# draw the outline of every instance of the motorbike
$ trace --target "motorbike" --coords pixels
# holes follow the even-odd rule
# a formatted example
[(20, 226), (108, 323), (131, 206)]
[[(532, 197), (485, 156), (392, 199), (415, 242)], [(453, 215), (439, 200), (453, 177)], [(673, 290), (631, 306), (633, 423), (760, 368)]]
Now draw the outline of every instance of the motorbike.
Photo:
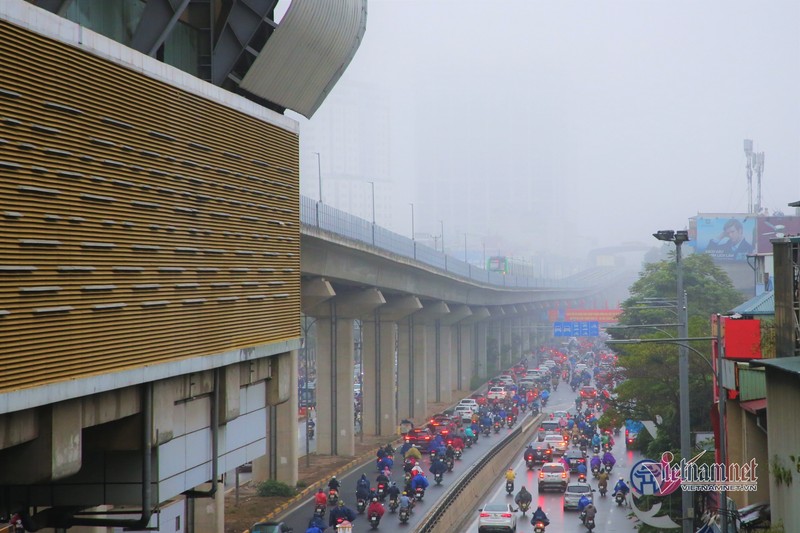
[(329, 505), (335, 505), (338, 501), (338, 491), (334, 489), (330, 489), (328, 495), (327, 499)]
[(408, 508), (401, 508), (399, 512), (399, 519), (400, 523), (405, 524), (409, 521), (410, 516), (410, 512)]
[(365, 512), (367, 503), (365, 499), (357, 499), (357, 511), (359, 514), (363, 514)]
[(315, 430), (313, 425), (309, 424), (307, 426), (307, 435), (309, 439), (314, 439), (315, 434)]
[(600, 449), (599, 445), (594, 445), (592, 449), (594, 454), (597, 455), (600, 453)]
[(513, 416), (508, 416), (507, 419), (507, 424), (508, 428), (510, 428), (512, 427), (514, 423), (514, 419)]
[(397, 509), (399, 505), (399, 500), (396, 498), (394, 498), (389, 500), (389, 507), (390, 513), (394, 513)]
[(609, 462), (609, 464), (606, 464), (605, 467), (606, 472), (610, 474), (613, 468), (613, 464), (612, 466)]
[(491, 429), (490, 426), (487, 425), (482, 427), (483, 434), (488, 437), (490, 434)]
[(532, 470), (535, 466), (535, 462), (533, 456), (529, 456), (525, 458), (526, 462), (526, 466), (528, 470)]
[(542, 398), (541, 401), (542, 407), (546, 407), (548, 402), (548, 398)]
[(462, 448), (455, 448), (455, 455), (456, 459), (461, 459), (463, 453), (461, 449)]
[(615, 436), (619, 436), (620, 434), (620, 429), (621, 428), (618, 427), (614, 428), (613, 432)]
[(452, 472), (454, 467), (454, 459), (451, 457), (447, 457), (445, 461), (445, 463), (449, 472)]
[(579, 473), (578, 478), (578, 483), (585, 483), (586, 481), (586, 475), (582, 473)]
[(429, 451), (430, 459), (433, 462), (436, 458), (438, 454), (437, 450), (438, 449), (434, 448)]
[(593, 519), (588, 519), (584, 521), (584, 524), (588, 531), (593, 531), (595, 527), (595, 520)]
[(414, 498), (418, 501), (422, 501), (424, 497), (425, 489), (421, 487), (417, 487), (415, 491)]
[(534, 533), (545, 533), (545, 523), (541, 521), (537, 521), (534, 527)]
[(437, 485), (440, 485), (443, 480), (443, 474), (441, 473), (438, 473), (434, 474), (434, 480)]
[(599, 490), (601, 497), (605, 497), (607, 492), (607, 487), (605, 486), (599, 486)]
[(530, 507), (530, 502), (520, 502), (519, 507), (519, 509), (522, 513), (524, 515)]
[(326, 506), (322, 504), (319, 504), (315, 506), (314, 515), (322, 519), (324, 519), (325, 514), (326, 510)]
[(373, 513), (369, 515), (368, 519), (370, 525), (373, 530), (378, 528), (380, 521), (380, 516), (377, 514), (373, 512)]
[(514, 490), (514, 482), (511, 480), (507, 480), (506, 483), (506, 491), (510, 496), (513, 492)]
[(380, 501), (384, 501), (386, 496), (386, 487), (385, 483), (381, 482), (382, 483), (378, 483), (376, 491), (377, 496)]
[(614, 498), (617, 505), (620, 506), (624, 503), (625, 499), (625, 495), (621, 491), (617, 491), (614, 495)]
[(603, 446), (603, 450), (606, 451), (611, 451), (612, 447), (611, 447), (610, 443), (605, 443)]
[(499, 422), (495, 422), (494, 425), (494, 430), (495, 434), (498, 434), (500, 430), (500, 426), (501, 427)]
[(467, 436), (464, 441), (467, 448), (470, 448), (473, 442), (473, 438), (468, 436)]

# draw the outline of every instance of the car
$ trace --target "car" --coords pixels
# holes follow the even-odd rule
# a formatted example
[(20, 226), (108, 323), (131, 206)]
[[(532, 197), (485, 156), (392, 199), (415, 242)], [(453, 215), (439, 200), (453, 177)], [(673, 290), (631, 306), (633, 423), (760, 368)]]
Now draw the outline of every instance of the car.
[(472, 420), (472, 416), (474, 412), (474, 410), (471, 406), (467, 405), (457, 405), (454, 411), (453, 416), (460, 417), (462, 421)]
[(497, 378), (498, 379), (502, 382), (508, 385), (513, 385), (515, 382), (513, 377), (508, 375), (502, 375)]
[(479, 401), (476, 399), (471, 397), (469, 398), (465, 398), (460, 401), (458, 405), (465, 405), (470, 407), (474, 410), (478, 410), (477, 409), (479, 405)]
[(550, 414), (550, 418), (557, 421), (562, 418), (566, 419), (567, 420), (572, 417), (568, 411), (558, 410), (560, 411), (554, 411), (554, 412)]
[(552, 448), (545, 444), (539, 443), (532, 447), (532, 459), (534, 465), (541, 465), (552, 461)]
[(494, 531), (515, 532), (517, 528), (517, 518), (516, 511), (518, 510), (508, 503), (495, 502), (486, 504), (483, 508), (479, 509), (479, 519), (478, 523), (479, 533)]
[(542, 370), (537, 368), (538, 369), (531, 369), (527, 370), (526, 375), (526, 377), (533, 379), (537, 379), (545, 374), (546, 373)]
[(538, 434), (542, 437), (548, 433), (553, 432), (560, 432), (560, 428), (558, 420), (547, 419), (542, 421), (538, 429)]
[(571, 473), (577, 472), (577, 469), (580, 464), (586, 465), (586, 459), (581, 451), (577, 449), (570, 449), (565, 452), (563, 456), (569, 463), (569, 469)]
[(583, 371), (588, 369), (587, 365), (582, 363), (578, 363), (580, 364), (576, 364), (574, 369), (574, 373), (578, 375), (582, 373)]
[(456, 424), (449, 416), (442, 414), (438, 414), (433, 416), (428, 424), (428, 428), (435, 434), (440, 434), (445, 437), (456, 430)]
[(582, 399), (584, 400), (591, 399), (595, 399), (597, 396), (597, 389), (592, 386), (582, 386), (579, 392)]
[(587, 496), (593, 503), (593, 493), (594, 491), (590, 485), (586, 483), (569, 483), (564, 491), (563, 508), (564, 510), (573, 509), (577, 509), (579, 500), (584, 496)]
[(491, 387), (487, 393), (487, 398), (490, 400), (502, 400), (507, 397), (507, 393), (505, 387), (499, 386), (494, 386), (496, 387)]
[(567, 443), (563, 436), (556, 433), (545, 435), (543, 442), (544, 444), (548, 444), (553, 450), (554, 455), (562, 455), (566, 452), (567, 448)]
[(426, 448), (428, 442), (432, 441), (433, 435), (428, 428), (414, 428), (405, 434), (404, 439), (407, 442), (413, 445), (421, 447), (425, 446)]
[(538, 491), (542, 492), (547, 489), (556, 488), (562, 492), (566, 491), (568, 483), (568, 474), (563, 463), (558, 463), (552, 462), (544, 464), (539, 472), (538, 481)]
[(283, 522), (277, 522), (271, 521), (269, 522), (259, 522), (253, 525), (250, 529), (251, 533), (292, 533), (294, 529), (290, 527)]

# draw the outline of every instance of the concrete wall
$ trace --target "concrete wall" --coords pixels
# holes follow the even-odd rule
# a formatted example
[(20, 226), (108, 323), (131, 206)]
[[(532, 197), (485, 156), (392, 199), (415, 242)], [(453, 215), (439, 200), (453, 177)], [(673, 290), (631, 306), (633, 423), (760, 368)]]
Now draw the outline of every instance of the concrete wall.
[[(767, 394), (768, 406), (767, 411), (768, 429), (769, 484), (772, 520), (774, 524), (780, 522), (791, 532), (800, 522), (800, 474), (790, 456), (797, 458), (800, 453), (800, 426), (797, 422), (797, 414), (800, 409), (800, 380), (797, 376), (767, 367)], [(773, 472), (775, 463), (789, 471), (792, 476), (792, 484), (778, 483)], [(763, 482), (764, 471), (762, 468), (759, 482)]]

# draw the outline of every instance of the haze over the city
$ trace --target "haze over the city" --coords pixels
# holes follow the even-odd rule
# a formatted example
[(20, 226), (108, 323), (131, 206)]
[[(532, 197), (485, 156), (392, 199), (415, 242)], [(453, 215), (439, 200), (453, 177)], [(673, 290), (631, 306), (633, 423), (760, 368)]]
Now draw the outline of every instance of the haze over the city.
[(410, 237), (412, 209), (418, 239), (444, 236), (448, 252), (487, 246), (489, 253), (523, 256), (544, 252), (580, 257), (593, 248), (633, 241), (654, 245), (653, 230), (685, 228), (689, 217), (702, 213), (745, 213), (749, 202), (743, 139), (751, 139), (766, 155), (761, 206), (793, 215), (787, 203), (800, 199), (800, 37), (800, 3), (793, 1), (579, 1), (370, 0), (366, 33), (353, 61), (313, 119), (301, 119), (301, 193), (317, 200), (321, 172), (324, 202), (367, 219), (371, 216), (373, 186), (376, 223)]

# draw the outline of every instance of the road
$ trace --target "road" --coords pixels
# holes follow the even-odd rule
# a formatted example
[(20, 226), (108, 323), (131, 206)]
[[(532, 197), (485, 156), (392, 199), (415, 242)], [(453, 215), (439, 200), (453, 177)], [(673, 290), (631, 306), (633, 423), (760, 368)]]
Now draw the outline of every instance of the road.
[[(380, 526), (380, 530), (387, 531), (413, 531), (427, 510), (431, 509), (433, 505), (453, 482), (466, 472), (495, 444), (499, 442), (501, 438), (509, 433), (510, 429), (505, 428), (496, 436), (493, 432), (489, 438), (483, 437), (469, 449), (465, 449), (461, 460), (456, 462), (453, 472), (446, 474), (442, 485), (436, 486), (426, 467), (426, 473), (431, 485), (427, 490), (423, 502), (418, 505), (408, 524), (400, 525), (397, 513), (389, 514), (388, 507)], [(373, 485), (377, 472), (374, 462), (370, 463), (354, 470), (339, 478), (342, 484), (342, 496), (347, 506), (354, 510), (356, 505), (355, 492), (356, 481), (364, 472)], [(305, 531), (314, 511), (313, 498), (308, 498), (281, 517), (296, 533)], [(359, 515), (354, 525), (353, 532), (363, 532), (371, 530), (366, 521), (366, 515)], [(394, 469), (395, 477), (400, 476), (402, 471), (398, 461)], [(424, 463), (429, 466), (429, 460), (424, 458)], [(401, 458), (398, 453), (397, 459)], [(528, 414), (523, 420), (527, 419)]]
[[(577, 511), (563, 511), (563, 495), (558, 492), (550, 491), (539, 494), (537, 487), (538, 468), (530, 471), (526, 468), (521, 451), (519, 456), (511, 465), (516, 471), (515, 492), (523, 485), (534, 495), (531, 510), (524, 516), (517, 512), (518, 532), (533, 532), (533, 527), (530, 523), (531, 512), (540, 505), (552, 522), (547, 529), (548, 533), (573, 532), (586, 531), (579, 520)], [(601, 498), (598, 491), (594, 493), (595, 503), (598, 509), (595, 532), (613, 532), (618, 533), (635, 531), (634, 522), (626, 516), (631, 512), (624, 506), (617, 506), (609, 492), (605, 498)], [(624, 438), (618, 438), (612, 451), (617, 461), (609, 485), (610, 490), (619, 476), (623, 476), (627, 484), (630, 468), (642, 458), (641, 453), (625, 450)], [(482, 501), (476, 503), (472, 520), (462, 525), (459, 531), (478, 532), (478, 509), (488, 502), (511, 502), (514, 498), (506, 495), (504, 475), (499, 473), (495, 484)], [(573, 406), (576, 395), (569, 387), (562, 384), (552, 396), (545, 413), (561, 410), (566, 410)], [(590, 481), (593, 488), (597, 488), (596, 481)], [(577, 474), (572, 474), (572, 481), (577, 480)]]

